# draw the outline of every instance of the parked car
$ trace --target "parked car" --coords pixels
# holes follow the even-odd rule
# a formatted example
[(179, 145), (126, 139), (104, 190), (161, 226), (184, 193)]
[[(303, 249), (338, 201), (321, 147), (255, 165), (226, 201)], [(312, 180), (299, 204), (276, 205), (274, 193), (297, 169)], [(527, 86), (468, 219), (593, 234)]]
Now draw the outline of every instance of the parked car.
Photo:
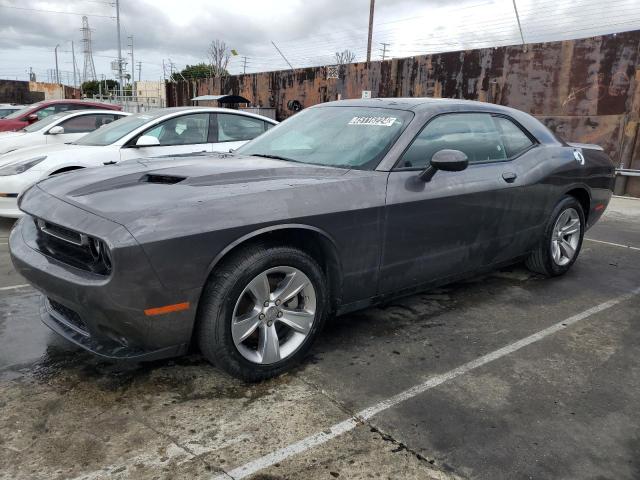
[(284, 372), (304, 358), (330, 312), (339, 315), (403, 295), (523, 260), (532, 270), (551, 277), (566, 273), (578, 257), (585, 231), (600, 218), (612, 195), (615, 167), (599, 146), (564, 143), (534, 117), (511, 108), (476, 102), (416, 98), (338, 101), (307, 108), (231, 154), (130, 162), (45, 180), (22, 194), (19, 207), (28, 214), (13, 229), (9, 242), (13, 262), (20, 273), (47, 296), (42, 318), (51, 329), (82, 347), (104, 357), (146, 359), (180, 355), (195, 341), (206, 358), (230, 373), (248, 380), (259, 380)]
[(91, 109), (122, 110), (120, 106), (111, 104), (81, 100), (68, 99), (66, 100), (51, 100), (39, 102), (25, 107), (10, 114), (3, 118), (0, 118), (0, 132), (9, 131), (17, 131), (48, 116), (58, 113), (72, 110)]
[(0, 217), (18, 217), (21, 213), (17, 206), (17, 197), (27, 187), (48, 176), (87, 167), (95, 167), (135, 158), (206, 152), (227, 152), (240, 146), (259, 135), (278, 122), (263, 116), (222, 108), (192, 107), (180, 107), (157, 110), (151, 113), (132, 115), (94, 131), (69, 144), (55, 144), (24, 148), (0, 156)]
[(26, 147), (41, 145), (63, 144), (77, 140), (83, 136), (122, 117), (130, 115), (129, 113), (111, 110), (77, 110), (52, 115), (44, 118), (16, 132), (0, 132), (0, 155)]
[(25, 107), (23, 105), (9, 104), (0, 104), (0, 119), (3, 118), (12, 113)]

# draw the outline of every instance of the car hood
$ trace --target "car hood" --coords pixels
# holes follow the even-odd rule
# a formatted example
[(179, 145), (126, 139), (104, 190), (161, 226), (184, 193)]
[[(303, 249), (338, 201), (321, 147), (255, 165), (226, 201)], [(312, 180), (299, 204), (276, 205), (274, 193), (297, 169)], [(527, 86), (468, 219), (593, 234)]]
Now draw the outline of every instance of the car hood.
[[(79, 150), (88, 153), (90, 149), (101, 148), (103, 147), (95, 147), (66, 144), (53, 144), (51, 145), (40, 145), (29, 147), (20, 148), (17, 150), (0, 155), (0, 167), (8, 164), (33, 158), (40, 156), (48, 156), (60, 154), (66, 155), (68, 153), (75, 156)], [(0, 149), (2, 146), (0, 143)]]
[(0, 132), (0, 142), (4, 142), (6, 140), (21, 137), (27, 134), (29, 132), (21, 131), (6, 131), (4, 132)]
[(287, 216), (287, 205), (281, 202), (317, 202), (317, 197), (290, 193), (298, 189), (312, 193), (314, 188), (325, 184), (343, 181), (349, 170), (253, 157), (223, 154), (207, 154), (196, 156), (131, 160), (114, 165), (66, 174), (43, 180), (37, 186), (54, 197), (134, 230), (161, 227), (162, 222), (185, 222), (197, 210), (208, 209), (218, 222), (223, 218), (240, 222), (242, 216), (255, 217), (266, 202), (270, 202), (270, 214), (279, 209), (283, 219)]
[(20, 120), (12, 119), (0, 119), (0, 132), (15, 131), (25, 127), (27, 123)]

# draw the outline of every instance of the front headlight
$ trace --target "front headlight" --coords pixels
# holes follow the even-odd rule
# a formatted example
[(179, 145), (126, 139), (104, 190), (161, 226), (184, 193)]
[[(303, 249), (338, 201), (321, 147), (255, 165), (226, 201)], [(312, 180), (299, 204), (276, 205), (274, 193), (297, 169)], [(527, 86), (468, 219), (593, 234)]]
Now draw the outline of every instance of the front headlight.
[(0, 176), (7, 176), (20, 174), (26, 171), (45, 160), (48, 156), (41, 156), (33, 158), (19, 161), (6, 165), (0, 169)]

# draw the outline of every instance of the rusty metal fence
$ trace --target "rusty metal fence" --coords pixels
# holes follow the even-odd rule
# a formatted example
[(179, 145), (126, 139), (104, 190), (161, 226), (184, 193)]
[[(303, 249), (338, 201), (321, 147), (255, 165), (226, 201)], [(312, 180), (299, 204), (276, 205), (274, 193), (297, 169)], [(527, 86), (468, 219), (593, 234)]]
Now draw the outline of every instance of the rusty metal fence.
[(294, 100), (304, 107), (327, 101), (361, 97), (363, 91), (370, 91), (372, 97), (441, 97), (479, 100), (513, 107), (533, 114), (560, 136), (568, 140), (602, 145), (613, 158), (621, 174), (615, 193), (640, 196), (640, 178), (627, 174), (640, 170), (640, 143), (638, 132), (640, 112), (640, 83), (639, 64), (640, 30), (575, 40), (452, 52), (340, 66), (337, 74), (329, 75), (330, 67), (320, 67), (230, 76), (167, 84), (167, 106), (188, 105), (191, 97), (209, 94), (230, 94), (241, 95), (251, 100), (254, 106), (275, 108), (279, 121), (295, 113), (289, 106)]

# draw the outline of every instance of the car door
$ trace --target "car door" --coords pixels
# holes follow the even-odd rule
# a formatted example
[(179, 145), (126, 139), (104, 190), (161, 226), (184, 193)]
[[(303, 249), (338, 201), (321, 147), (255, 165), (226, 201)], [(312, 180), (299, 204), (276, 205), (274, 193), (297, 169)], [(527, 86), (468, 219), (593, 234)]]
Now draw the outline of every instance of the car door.
[(80, 115), (69, 118), (57, 124), (64, 129), (64, 133), (56, 134), (45, 133), (46, 144), (56, 144), (72, 142), (104, 125), (108, 124), (121, 117), (112, 114), (98, 113), (93, 114)]
[(222, 152), (227, 152), (238, 148), (264, 132), (273, 125), (260, 119), (244, 115), (231, 113), (216, 113), (216, 122), (214, 132), (213, 147), (213, 151)]
[[(167, 119), (150, 127), (146, 130), (132, 139), (120, 152), (121, 160), (143, 157), (149, 157), (206, 152), (212, 152), (212, 146), (209, 137), (211, 114), (207, 113), (191, 113)], [(135, 146), (137, 139), (143, 135), (158, 138), (158, 145), (139, 147)]]
[[(384, 245), (379, 288), (380, 293), (388, 293), (417, 285), (446, 279), (492, 264), (506, 251), (509, 256), (514, 250), (512, 243), (523, 226), (513, 206), (519, 199), (510, 174), (512, 166), (505, 148), (501, 132), (492, 115), (488, 113), (452, 113), (438, 116), (429, 121), (402, 156), (388, 178)], [(460, 172), (438, 171), (428, 183), (418, 177), (435, 153), (444, 149), (455, 149), (465, 153), (469, 161), (468, 169)]]

